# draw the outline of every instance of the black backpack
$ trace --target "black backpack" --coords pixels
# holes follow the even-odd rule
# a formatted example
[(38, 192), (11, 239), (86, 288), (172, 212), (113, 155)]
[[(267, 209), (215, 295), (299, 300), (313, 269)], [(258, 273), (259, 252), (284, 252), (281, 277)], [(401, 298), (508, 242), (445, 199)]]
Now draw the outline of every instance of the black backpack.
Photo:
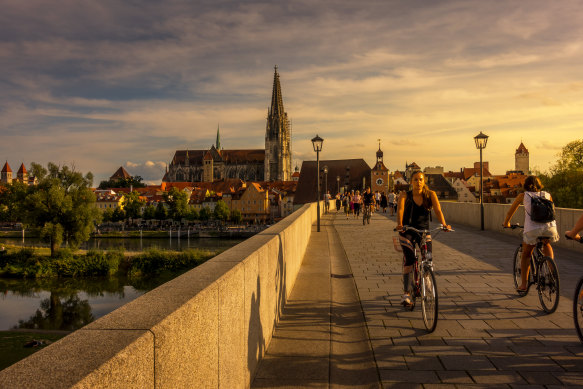
[(531, 200), (531, 212), (528, 214), (533, 222), (544, 223), (551, 222), (555, 220), (555, 210), (554, 203), (550, 200), (541, 196), (542, 192), (539, 192), (539, 196), (529, 196)]

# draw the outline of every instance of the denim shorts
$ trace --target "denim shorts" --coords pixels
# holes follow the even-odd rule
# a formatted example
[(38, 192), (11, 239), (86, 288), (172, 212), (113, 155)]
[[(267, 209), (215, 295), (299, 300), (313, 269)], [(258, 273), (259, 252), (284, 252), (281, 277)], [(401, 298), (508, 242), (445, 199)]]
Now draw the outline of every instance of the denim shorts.
[(559, 236), (556, 227), (546, 226), (539, 228), (523, 233), (523, 242), (529, 245), (537, 245), (537, 238), (541, 236), (548, 237), (551, 242), (555, 242), (559, 240)]

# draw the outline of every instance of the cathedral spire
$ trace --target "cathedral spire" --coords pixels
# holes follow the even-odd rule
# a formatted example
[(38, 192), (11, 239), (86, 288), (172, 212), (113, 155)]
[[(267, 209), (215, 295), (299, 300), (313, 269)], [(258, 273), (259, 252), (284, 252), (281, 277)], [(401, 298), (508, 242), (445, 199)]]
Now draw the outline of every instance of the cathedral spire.
[(217, 126), (217, 131), (215, 147), (218, 150), (220, 150), (220, 138), (219, 127), (219, 123)]
[(270, 110), (271, 115), (278, 116), (284, 114), (283, 102), (280, 82), (279, 75), (277, 71), (278, 69), (277, 65), (275, 65), (274, 70), (274, 78), (273, 85), (272, 98)]

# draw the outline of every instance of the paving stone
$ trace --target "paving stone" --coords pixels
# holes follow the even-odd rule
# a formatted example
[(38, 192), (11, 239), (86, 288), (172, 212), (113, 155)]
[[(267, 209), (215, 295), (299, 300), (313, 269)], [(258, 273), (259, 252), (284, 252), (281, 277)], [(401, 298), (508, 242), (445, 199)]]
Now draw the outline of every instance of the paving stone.
[(490, 361), (487, 357), (479, 355), (461, 356), (463, 355), (443, 355), (439, 357), (442, 363), (447, 370), (495, 370), (495, 367)]
[(470, 384), (475, 382), (472, 379), (467, 373), (466, 371), (445, 370), (443, 371), (438, 371), (437, 373), (442, 382), (449, 384)]
[(468, 373), (476, 383), (481, 384), (495, 385), (506, 384), (528, 384), (518, 372), (513, 372), (505, 371), (506, 372), (479, 370), (475, 371), (473, 370), (469, 370)]

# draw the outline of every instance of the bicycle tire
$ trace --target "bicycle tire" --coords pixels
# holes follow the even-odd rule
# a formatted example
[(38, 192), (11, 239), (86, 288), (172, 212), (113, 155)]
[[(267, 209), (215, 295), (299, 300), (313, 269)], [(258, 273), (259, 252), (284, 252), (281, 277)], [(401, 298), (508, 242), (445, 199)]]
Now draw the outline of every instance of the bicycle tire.
[(435, 276), (431, 268), (428, 267), (422, 270), (421, 287), (421, 304), (423, 319), (426, 328), (429, 333), (433, 332), (436, 328), (438, 317), (438, 295)]
[(558, 271), (555, 261), (550, 257), (542, 257), (542, 261), (538, 266), (537, 289), (541, 305), (544, 311), (549, 314), (554, 312), (558, 305), (560, 297), (560, 283)]
[(575, 327), (579, 338), (583, 344), (583, 276), (579, 280), (575, 290), (573, 301), (573, 315)]
[(521, 266), (522, 248), (522, 244), (520, 244), (515, 251), (513, 259), (513, 272), (514, 284), (515, 288), (518, 288), (521, 282)]

